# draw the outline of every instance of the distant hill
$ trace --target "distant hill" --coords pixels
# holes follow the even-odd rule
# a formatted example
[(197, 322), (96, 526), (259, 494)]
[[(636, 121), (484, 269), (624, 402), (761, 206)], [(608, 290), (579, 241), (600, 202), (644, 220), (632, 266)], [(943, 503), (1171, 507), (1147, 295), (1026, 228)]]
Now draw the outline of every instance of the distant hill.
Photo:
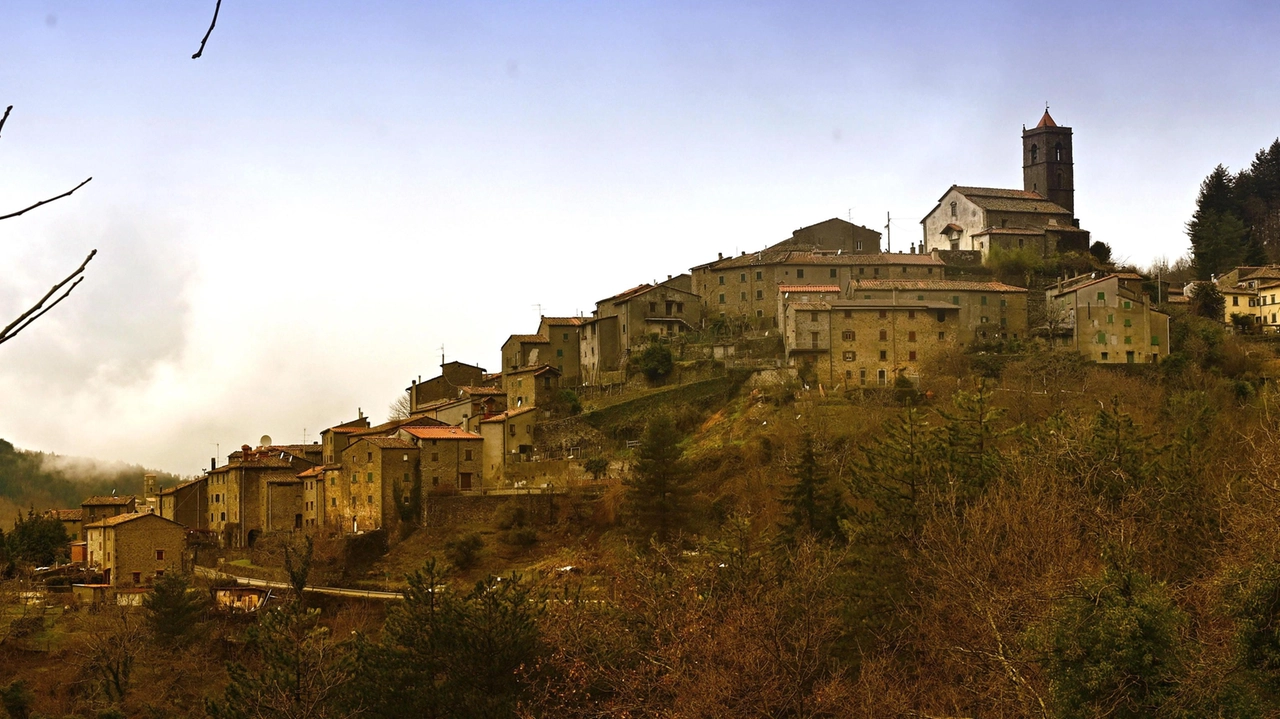
[(121, 462), (104, 463), (93, 460), (16, 449), (10, 442), (0, 438), (0, 528), (12, 525), (15, 512), (24, 512), (33, 506), (37, 511), (52, 508), (76, 508), (87, 496), (109, 494), (114, 490), (119, 494), (141, 494), (144, 474), (155, 473), (161, 486), (171, 486), (179, 480), (177, 476)]

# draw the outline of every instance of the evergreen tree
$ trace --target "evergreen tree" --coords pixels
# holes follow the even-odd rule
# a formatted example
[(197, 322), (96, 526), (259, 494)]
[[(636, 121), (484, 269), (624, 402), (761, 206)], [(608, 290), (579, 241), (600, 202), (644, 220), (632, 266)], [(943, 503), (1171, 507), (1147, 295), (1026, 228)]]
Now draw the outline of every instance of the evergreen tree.
[(647, 534), (656, 535), (659, 542), (665, 543), (674, 534), (685, 528), (690, 518), (689, 496), (692, 492), (690, 471), (683, 460), (679, 444), (680, 436), (672, 420), (663, 414), (650, 419), (641, 441), (633, 475), (624, 481), (625, 514), (636, 527)]
[(1204, 280), (1237, 266), (1248, 256), (1256, 259), (1257, 249), (1248, 246), (1248, 231), (1240, 216), (1240, 209), (1235, 197), (1235, 180), (1225, 166), (1218, 165), (1202, 183), (1199, 192), (1196, 211), (1186, 227), (1192, 247), (1193, 260), (1198, 278)]
[(854, 466), (851, 488), (855, 496), (874, 507), (875, 517), (868, 517), (863, 508), (859, 524), (879, 523), (888, 525), (892, 535), (914, 535), (920, 525), (921, 507), (935, 487), (938, 479), (936, 462), (937, 446), (935, 433), (920, 410), (910, 406), (897, 418), (885, 423), (880, 435), (862, 449), (865, 461)]
[(1198, 316), (1217, 321), (1222, 321), (1225, 313), (1226, 301), (1224, 296), (1214, 283), (1206, 281), (1197, 283), (1193, 286), (1190, 298), (1190, 305), (1192, 312)]
[(1005, 412), (993, 405), (991, 392), (983, 380), (976, 392), (958, 391), (953, 398), (953, 408), (950, 412), (938, 411), (945, 421), (939, 435), (942, 446), (942, 469), (946, 479), (960, 501), (967, 501), (977, 497), (994, 476), (1000, 464), (1000, 458), (997, 440), (1004, 433), (996, 429), (996, 424)]
[(1094, 468), (1081, 474), (1095, 493), (1113, 503), (1118, 502), (1131, 492), (1145, 485), (1154, 475), (1156, 450), (1152, 435), (1143, 432), (1130, 415), (1120, 410), (1118, 399), (1113, 400), (1110, 406), (1098, 411), (1095, 416), (1088, 448)]
[(1080, 579), (1077, 593), (1063, 602), (1044, 623), (1032, 631), (1031, 639), (1043, 653), (1042, 665), (1049, 680), (1055, 716), (1065, 719), (1091, 719), (1103, 716), (1119, 719), (1140, 719), (1165, 715), (1161, 711), (1176, 692), (1180, 669), (1179, 632), (1186, 618), (1171, 600), (1164, 586), (1135, 571), (1107, 570), (1101, 577)]
[(143, 604), (146, 620), (157, 642), (164, 645), (180, 646), (186, 643), (198, 629), (208, 605), (202, 593), (191, 588), (188, 578), (181, 574), (167, 574), (156, 580), (153, 591), (144, 597)]
[(346, 695), (349, 708), (360, 708), (368, 715), (390, 719), (405, 718), (442, 719), (461, 716), (488, 719), (512, 717), (525, 690), (520, 671), (535, 664), (539, 646), (537, 619), (542, 610), (543, 600), (515, 575), (503, 580), (493, 578), (477, 583), (471, 592), (462, 597), (444, 585), (443, 573), (432, 563), (409, 576), (405, 600), (389, 612), (381, 642), (359, 642), (354, 681)]
[(53, 517), (37, 515), (32, 507), (24, 518), (19, 515), (11, 532), (7, 535), (6, 542), (10, 560), (40, 566), (53, 564), (59, 557), (65, 556), (68, 538), (61, 522)]
[(786, 542), (794, 541), (798, 533), (806, 533), (823, 540), (833, 540), (842, 537), (840, 522), (846, 516), (846, 506), (838, 490), (832, 484), (828, 473), (819, 461), (812, 437), (807, 434), (803, 437), (799, 457), (791, 468), (791, 475), (795, 481), (785, 491), (780, 500), (784, 508), (785, 520), (781, 527), (781, 537)]

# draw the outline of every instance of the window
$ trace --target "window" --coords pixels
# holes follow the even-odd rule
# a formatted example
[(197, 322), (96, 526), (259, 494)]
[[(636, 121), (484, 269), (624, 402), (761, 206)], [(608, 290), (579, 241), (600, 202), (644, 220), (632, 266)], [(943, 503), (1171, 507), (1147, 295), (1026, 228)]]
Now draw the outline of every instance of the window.
[(1097, 300), (1101, 302), (1105, 302), (1105, 296), (1106, 296), (1104, 291), (1101, 291), (1097, 292)]
[(1038, 162), (1038, 145), (1032, 144), (1030, 151), (1030, 160), (1032, 164)]
[(1104, 332), (1099, 332), (1096, 336), (1096, 344), (1106, 344), (1106, 336)]
[(911, 320), (915, 319), (915, 311), (913, 310), (908, 310), (908, 319)]
[(1105, 361), (1109, 359), (1109, 353), (1105, 351), (1101, 353), (1101, 361)]
[(352, 477), (351, 482), (354, 483), (358, 482), (358, 475), (357, 473), (353, 473)]
[(811, 349), (819, 349), (819, 332), (811, 332)]
[(879, 369), (878, 372), (878, 383), (882, 386), (886, 384), (887, 374), (885, 369)]
[(984, 324), (989, 322), (989, 318), (987, 316), (983, 316), (980, 318), (980, 322)]
[(679, 313), (683, 313), (684, 309), (684, 303), (682, 302), (677, 302), (676, 305), (676, 312)]
[(1127, 309), (1131, 309), (1131, 302), (1129, 301), (1124, 301), (1123, 304), (1124, 309), (1129, 310)]
[[(1063, 148), (1061, 143), (1055, 143), (1054, 148), (1055, 157), (1055, 161), (1061, 162), (1063, 159)], [(1062, 174), (1060, 171), (1058, 174), (1060, 185), (1061, 188), (1061, 180)]]
[(903, 266), (901, 269), (902, 273), (905, 274), (907, 273), (907, 267)]
[(562, 338), (563, 341), (568, 341), (569, 339), (569, 334), (567, 333), (563, 333)]
[(859, 373), (860, 377), (860, 384), (865, 385), (867, 378), (867, 372), (865, 368), (864, 369), (860, 369)]
[(987, 300), (987, 296), (983, 295), (981, 296), (980, 297), (980, 305), (985, 306), (988, 304)]
[(725, 279), (723, 275), (718, 276), (718, 284), (720, 285), (724, 285), (725, 283)]
[(923, 302), (924, 300), (924, 295), (917, 295), (916, 298), (917, 301), (919, 301)]
[(220, 513), (219, 521), (226, 521), (226, 515), (225, 511)]
[(1114, 322), (1114, 315), (1112, 314), (1108, 314), (1107, 317), (1107, 323), (1109, 324), (1113, 324)]
[(1002, 316), (1000, 319), (1000, 324), (1002, 328), (1007, 326), (1007, 318)]
[(885, 350), (880, 350), (879, 353), (879, 357), (880, 361), (887, 361), (887, 351)]
[(740, 273), (740, 283), (744, 283), (747, 281), (747, 277), (746, 273)]
[(763, 298), (763, 290), (756, 290), (755, 295), (756, 300), (762, 300)]
[(437, 476), (433, 476), (432, 479), (432, 486), (435, 487), (439, 485), (439, 477)]
[(881, 319), (886, 319), (887, 317), (887, 310), (879, 310), (878, 317)]
[(141, 584), (141, 572), (137, 571), (132, 572), (132, 580), (135, 585)]
[(873, 274), (878, 276), (880, 273), (880, 268), (876, 267), (878, 268), (873, 268)]
[(909, 361), (916, 361), (917, 357), (917, 355), (916, 351), (910, 351), (909, 354)]
[(758, 281), (762, 280), (762, 272), (758, 270), (755, 274), (755, 279)]
[(883, 329), (879, 329), (879, 341), (887, 341), (887, 330)]
[(1001, 298), (1000, 301), (1000, 307), (1004, 308), (1007, 307), (1007, 301), (1005, 298)]
[(950, 203), (950, 215), (953, 219), (957, 217), (957, 202), (954, 201)]
[(516, 426), (514, 424), (509, 426), (509, 433), (512, 437), (516, 436), (517, 430), (516, 431)]
[(844, 330), (842, 333), (842, 341), (855, 341), (855, 332), (851, 330)]
[(866, 267), (859, 267), (859, 274), (864, 276)]
[(844, 318), (848, 319), (852, 318), (852, 310), (845, 309), (843, 313)]
[(916, 340), (916, 332), (912, 331), (911, 330), (908, 334), (908, 342), (915, 342)]
[(832, 267), (829, 271), (829, 277), (832, 278), (836, 278), (837, 276), (837, 269)]
[(1232, 306), (1239, 306), (1239, 297), (1237, 296), (1233, 296), (1232, 299)]
[(818, 322), (818, 312), (811, 312), (810, 315), (810, 321), (813, 322)]
[(937, 321), (940, 322), (945, 323), (946, 319), (946, 310), (937, 310)]
[(374, 476), (372, 472), (368, 472), (370, 473), (367, 473), (367, 482), (371, 484), (374, 480)]
[(1132, 342), (1132, 337), (1130, 336), (1125, 336), (1124, 339), (1124, 344), (1128, 345), (1133, 343)]
[(652, 314), (656, 313), (657, 302), (649, 302), (649, 310), (650, 314)]
[(166, 570), (160, 569), (156, 570), (154, 576), (158, 578), (164, 576)]
[(1126, 327), (1130, 327), (1132, 326), (1132, 322), (1131, 318), (1125, 318), (1124, 321), (1124, 326)]
[(945, 332), (940, 331), (938, 334), (938, 340), (941, 341), (945, 341)]
[(1157, 336), (1152, 336), (1150, 344), (1153, 346), (1160, 346), (1160, 338)]
[(953, 305), (957, 305), (957, 307), (960, 303), (960, 299), (959, 296), (952, 296), (951, 301)]
[(336, 486), (336, 476), (331, 476), (330, 479), (330, 486)]
[[(756, 310), (756, 317), (758, 318), (762, 318), (763, 316), (763, 310)], [(681, 327), (681, 331), (683, 332), (685, 328)]]
[(372, 462), (373, 457), (373, 453), (368, 451), (367, 456), (367, 462)]
[(559, 357), (563, 357), (564, 353), (563, 349), (557, 349), (556, 356)]
[(847, 362), (851, 362), (856, 361), (856, 352), (852, 351), (844, 351), (843, 354), (843, 361)]
[(725, 295), (724, 293), (720, 293), (718, 297), (718, 300), (719, 304), (725, 304)]
[(464, 460), (469, 461), (473, 461), (473, 450), (467, 449), (464, 453)]
[(852, 370), (845, 370), (845, 378), (848, 379), (852, 379)]
[(740, 301), (746, 302), (747, 298), (747, 294), (744, 290), (744, 292), (740, 292)]
[(165, 557), (165, 550), (161, 549), (157, 549), (155, 552), (156, 557), (155, 557), (157, 561), (164, 561)]
[(367, 504), (372, 505), (373, 503), (373, 496), (368, 494), (367, 499)]
[(800, 279), (804, 278), (804, 269), (802, 268), (798, 268), (797, 271), (796, 276), (799, 280)]

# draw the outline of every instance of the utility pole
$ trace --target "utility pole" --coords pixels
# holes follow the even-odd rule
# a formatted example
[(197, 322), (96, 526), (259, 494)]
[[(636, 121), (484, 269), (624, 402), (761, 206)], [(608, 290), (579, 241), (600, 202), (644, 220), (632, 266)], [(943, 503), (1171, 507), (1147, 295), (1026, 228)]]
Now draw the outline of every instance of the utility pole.
[(886, 223), (885, 227), (886, 233), (886, 252), (891, 252), (891, 223), (890, 212), (886, 211)]

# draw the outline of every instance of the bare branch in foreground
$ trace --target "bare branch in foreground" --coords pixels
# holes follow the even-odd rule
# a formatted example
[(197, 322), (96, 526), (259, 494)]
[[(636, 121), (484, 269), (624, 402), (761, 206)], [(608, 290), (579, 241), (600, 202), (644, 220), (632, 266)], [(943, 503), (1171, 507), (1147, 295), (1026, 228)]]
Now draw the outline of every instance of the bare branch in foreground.
[(10, 105), (6, 107), (6, 108), (2, 117), (0, 117), (0, 132), (2, 132), (5, 124), (14, 106)]
[(70, 190), (54, 197), (40, 201), (30, 206), (18, 211), (4, 215), (0, 215), (0, 220), (8, 219), (22, 215), (29, 211), (62, 198), (69, 196), (92, 180), (94, 178), (90, 177)]
[(221, 0), (216, 0), (215, 9), (211, 23), (206, 33), (202, 39), (198, 51), (192, 55), (192, 59), (197, 59), (201, 57), (206, 44), (215, 26), (220, 8)]
[[(50, 291), (35, 304), (21, 315), (14, 321), (0, 331), (0, 345), (12, 339), (33, 322), (65, 299), (83, 279), (83, 274), (86, 267), (96, 254), (97, 250), (93, 249), (81, 265), (73, 272), (52, 287)], [(52, 302), (45, 307), (45, 303), (70, 282), (70, 286)]]

